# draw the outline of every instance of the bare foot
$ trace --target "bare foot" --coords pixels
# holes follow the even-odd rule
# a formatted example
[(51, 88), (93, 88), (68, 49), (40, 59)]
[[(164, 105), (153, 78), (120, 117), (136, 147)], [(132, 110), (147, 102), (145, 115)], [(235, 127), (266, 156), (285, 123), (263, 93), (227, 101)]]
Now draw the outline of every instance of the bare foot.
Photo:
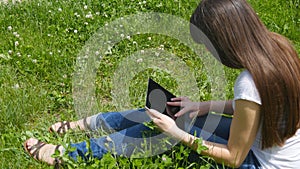
[(47, 163), (51, 165), (54, 165), (62, 162), (52, 157), (50, 156), (56, 152), (54, 151), (58, 150), (60, 153), (61, 156), (63, 154), (63, 150), (64, 148), (62, 146), (50, 144), (47, 144), (38, 140), (34, 138), (30, 138), (24, 142), (24, 147), (26, 152), (27, 151), (30, 155), (30, 156), (39, 161), (42, 161)]

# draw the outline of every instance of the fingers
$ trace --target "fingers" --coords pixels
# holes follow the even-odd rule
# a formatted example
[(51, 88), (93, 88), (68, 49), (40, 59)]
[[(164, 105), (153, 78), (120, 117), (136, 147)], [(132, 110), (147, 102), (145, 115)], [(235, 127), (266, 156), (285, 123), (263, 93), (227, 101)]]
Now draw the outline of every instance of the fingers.
[(160, 118), (161, 115), (162, 114), (157, 111), (153, 109), (146, 108), (146, 112), (150, 117), (152, 119), (156, 118)]
[(188, 110), (185, 108), (182, 109), (173, 116), (178, 117), (179, 117), (186, 113)]
[(172, 106), (180, 106), (181, 108), (182, 102), (167, 102), (167, 105)]
[(188, 97), (183, 96), (181, 97), (171, 98), (171, 101), (180, 101), (188, 99)]

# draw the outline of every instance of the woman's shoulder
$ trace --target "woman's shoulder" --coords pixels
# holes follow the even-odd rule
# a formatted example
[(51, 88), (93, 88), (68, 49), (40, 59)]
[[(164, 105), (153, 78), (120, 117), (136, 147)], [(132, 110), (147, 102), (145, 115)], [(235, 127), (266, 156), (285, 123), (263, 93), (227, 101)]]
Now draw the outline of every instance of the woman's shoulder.
[(261, 100), (252, 76), (248, 70), (245, 70), (241, 72), (237, 79), (235, 83), (234, 90), (234, 100), (241, 99), (252, 101), (257, 102), (255, 103), (261, 104)]

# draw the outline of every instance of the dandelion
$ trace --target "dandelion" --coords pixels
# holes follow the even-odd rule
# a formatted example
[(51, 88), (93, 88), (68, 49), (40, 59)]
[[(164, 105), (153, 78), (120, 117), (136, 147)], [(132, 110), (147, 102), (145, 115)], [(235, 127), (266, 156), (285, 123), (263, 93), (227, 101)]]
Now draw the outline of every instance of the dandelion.
[(76, 35), (78, 32), (78, 30), (75, 29), (74, 32)]
[(8, 26), (8, 28), (7, 28), (10, 32), (12, 30), (12, 26)]
[(16, 40), (14, 44), (16, 45), (14, 46), (16, 46), (20, 45), (19, 44), (18, 40), (17, 42)]
[(86, 5), (84, 5), (84, 9), (87, 10), (88, 8), (88, 6)]

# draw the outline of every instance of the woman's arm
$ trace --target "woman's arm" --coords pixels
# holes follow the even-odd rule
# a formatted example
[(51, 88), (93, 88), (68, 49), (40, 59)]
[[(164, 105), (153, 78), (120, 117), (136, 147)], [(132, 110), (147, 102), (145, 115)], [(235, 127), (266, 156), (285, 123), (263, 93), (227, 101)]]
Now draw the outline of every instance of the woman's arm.
[[(201, 152), (200, 154), (210, 156), (217, 162), (221, 164), (223, 163), (228, 166), (233, 167), (239, 167), (242, 163), (246, 157), (253, 143), (257, 133), (259, 127), (260, 121), (260, 106), (253, 102), (245, 100), (238, 100), (234, 103), (236, 104), (234, 116), (231, 124), (229, 140), (227, 145), (220, 144), (207, 141), (203, 141), (203, 145), (209, 149)], [(198, 145), (194, 143), (197, 138), (190, 134), (182, 130), (177, 127), (175, 121), (169, 117), (158, 112), (152, 109), (146, 111), (153, 121), (162, 131), (171, 136), (181, 141), (196, 151)]]
[[(233, 167), (238, 167), (242, 164), (248, 153), (253, 143), (257, 133), (259, 127), (260, 117), (260, 106), (256, 103), (244, 100), (236, 100), (236, 106), (235, 115), (232, 121), (228, 143), (227, 145), (220, 144), (207, 141), (203, 141), (203, 145), (209, 149), (201, 152), (201, 154), (209, 156), (213, 158), (217, 162), (222, 164), (223, 163), (228, 166)], [(192, 135), (185, 133), (183, 138), (176, 134), (175, 137), (183, 140), (181, 141), (190, 147), (195, 150), (197, 149), (198, 145), (194, 143), (197, 138)]]
[[(230, 115), (233, 115), (234, 109), (233, 111), (232, 103), (233, 101), (231, 100), (227, 100), (229, 101), (212, 101), (200, 102), (196, 103), (198, 104), (198, 108), (201, 112), (201, 109), (206, 109), (206, 113), (209, 113), (207, 112), (211, 111), (219, 113), (222, 113)], [(200, 115), (202, 115), (201, 113)]]
[(193, 117), (196, 115), (200, 116), (205, 115), (210, 111), (216, 112), (219, 113), (224, 113), (229, 115), (233, 115), (232, 100), (224, 101), (212, 101), (198, 102), (194, 102), (190, 101), (188, 97), (179, 97), (177, 98), (173, 98), (172, 101), (167, 103), (169, 106), (179, 106), (183, 108), (180, 111), (174, 115), (177, 117), (181, 116), (184, 114), (188, 112), (191, 112), (190, 116)]

